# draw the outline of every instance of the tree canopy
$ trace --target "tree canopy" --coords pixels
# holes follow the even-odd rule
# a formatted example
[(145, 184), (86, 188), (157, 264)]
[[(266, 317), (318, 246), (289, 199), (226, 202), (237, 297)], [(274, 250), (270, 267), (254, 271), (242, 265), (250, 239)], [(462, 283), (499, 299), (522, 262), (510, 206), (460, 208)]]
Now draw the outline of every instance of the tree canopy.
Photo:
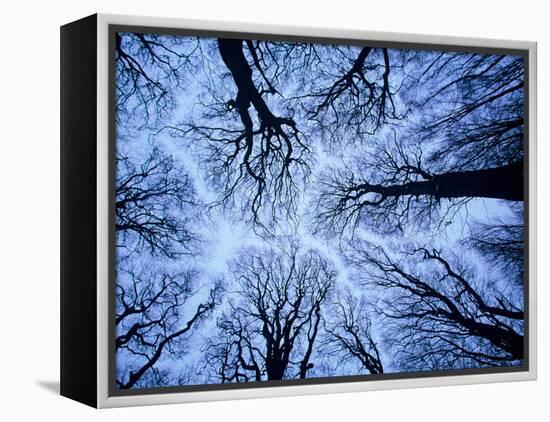
[(525, 361), (524, 310), (525, 241), (524, 218), (525, 155), (524, 146), (525, 63), (522, 55), (402, 47), (257, 40), (119, 32), (115, 38), (116, 158), (116, 382), (120, 389), (217, 383), (263, 382), (345, 375), (381, 376), (394, 372), (518, 366)]

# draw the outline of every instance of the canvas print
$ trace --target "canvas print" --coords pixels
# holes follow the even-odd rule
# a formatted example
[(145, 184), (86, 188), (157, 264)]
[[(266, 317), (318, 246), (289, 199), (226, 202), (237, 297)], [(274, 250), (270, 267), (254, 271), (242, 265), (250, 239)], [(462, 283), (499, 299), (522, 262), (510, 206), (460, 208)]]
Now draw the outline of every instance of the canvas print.
[(525, 255), (525, 58), (512, 52), (294, 39), (137, 31), (130, 29), (113, 33), (112, 47), (115, 172), (114, 218), (115, 233), (112, 325), (113, 384), (116, 391), (151, 391), (163, 388), (224, 388), (375, 379), (522, 369), (526, 362)]

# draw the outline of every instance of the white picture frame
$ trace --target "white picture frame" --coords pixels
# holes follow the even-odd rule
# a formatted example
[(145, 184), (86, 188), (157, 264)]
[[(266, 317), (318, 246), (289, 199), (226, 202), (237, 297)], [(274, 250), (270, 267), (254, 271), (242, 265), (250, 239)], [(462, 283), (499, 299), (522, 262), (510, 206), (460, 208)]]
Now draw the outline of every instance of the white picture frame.
[[(398, 33), (362, 31), (343, 29), (273, 25), (233, 22), (206, 21), (122, 15), (96, 14), (97, 31), (96, 68), (97, 81), (96, 166), (96, 237), (95, 254), (97, 311), (94, 337), (96, 349), (96, 403), (89, 403), (99, 408), (257, 398), (411, 388), (486, 383), (535, 380), (537, 376), (537, 279), (536, 275), (537, 237), (536, 193), (537, 173), (537, 144), (536, 140), (537, 118), (537, 46), (535, 42), (406, 34)], [(166, 28), (205, 31), (259, 34), (271, 34), (281, 36), (321, 38), (447, 46), (524, 50), (528, 58), (528, 153), (529, 172), (528, 209), (529, 233), (528, 254), (529, 258), (528, 307), (528, 323), (526, 330), (528, 341), (528, 370), (521, 371), (481, 374), (477, 373), (446, 376), (432, 376), (413, 378), (382, 379), (363, 381), (245, 388), (215, 389), (204, 391), (170, 392), (123, 395), (112, 395), (110, 387), (110, 372), (112, 368), (109, 345), (110, 340), (109, 315), (111, 270), (109, 256), (111, 245), (109, 195), (111, 191), (110, 168), (110, 111), (111, 87), (109, 83), (110, 71), (109, 27), (119, 25), (137, 27)]]

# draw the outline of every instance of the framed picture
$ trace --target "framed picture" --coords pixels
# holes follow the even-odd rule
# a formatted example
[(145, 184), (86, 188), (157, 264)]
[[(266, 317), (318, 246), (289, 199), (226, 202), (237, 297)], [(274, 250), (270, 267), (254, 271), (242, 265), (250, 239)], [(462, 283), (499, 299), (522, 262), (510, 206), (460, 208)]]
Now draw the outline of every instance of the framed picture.
[(536, 43), (109, 15), (94, 15), (61, 27), (61, 394), (92, 406), (105, 407), (536, 379), (536, 166)]

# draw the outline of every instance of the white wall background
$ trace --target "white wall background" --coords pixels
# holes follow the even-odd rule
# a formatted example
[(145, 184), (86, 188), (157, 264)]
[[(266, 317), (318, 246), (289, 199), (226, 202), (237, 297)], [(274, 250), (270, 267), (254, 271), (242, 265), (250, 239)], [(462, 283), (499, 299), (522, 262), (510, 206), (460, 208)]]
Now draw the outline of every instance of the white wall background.
[[(546, 4), (539, 0), (464, 0), (451, 2), (420, 0), (351, 1), (247, 0), (210, 0), (192, 1), (149, 0), (43, 1), (9, 0), (2, 3), (0, 31), (0, 104), (2, 117), (0, 127), (0, 257), (0, 419), (7, 421), (25, 420), (136, 421), (160, 420), (213, 421), (217, 420), (262, 421), (353, 421), (357, 420), (456, 421), (543, 421), (550, 417), (550, 366), (547, 362), (550, 311), (547, 307), (550, 247), (547, 242), (549, 197), (544, 194), (550, 182), (547, 112), (550, 96), (546, 76), (550, 70), (550, 34)], [(57, 396), (59, 337), (59, 25), (96, 12), (135, 14), (203, 19), (229, 20), (418, 33), (531, 40), (539, 42), (538, 70), (539, 80), (539, 279), (539, 381), (532, 382), (271, 399), (96, 411)]]

